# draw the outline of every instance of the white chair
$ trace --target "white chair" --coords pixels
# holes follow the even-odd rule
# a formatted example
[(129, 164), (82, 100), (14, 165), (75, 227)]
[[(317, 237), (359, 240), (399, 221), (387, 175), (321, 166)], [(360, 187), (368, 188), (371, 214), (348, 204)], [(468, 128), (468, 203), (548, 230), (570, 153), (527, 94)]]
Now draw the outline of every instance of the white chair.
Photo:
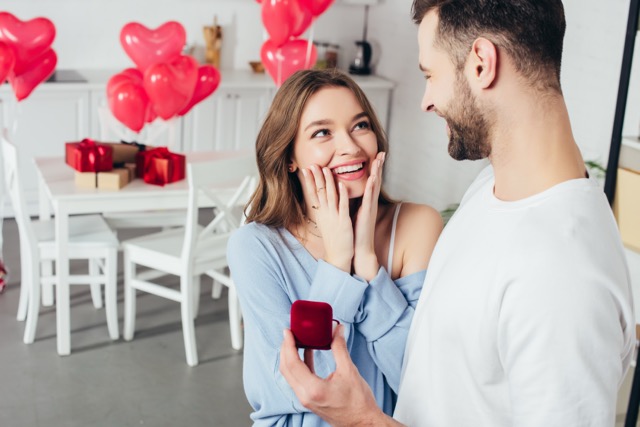
[[(18, 319), (26, 319), (24, 342), (28, 344), (34, 341), (40, 302), (40, 287), (46, 285), (55, 285), (55, 275), (51, 275), (51, 269), (41, 269), (41, 266), (55, 261), (56, 253), (54, 221), (32, 221), (27, 214), (18, 165), (18, 149), (3, 134), (2, 138), (2, 149), (5, 181), (13, 208), (19, 232), (20, 240), (22, 272)], [(89, 263), (89, 274), (69, 276), (70, 284), (91, 284), (94, 306), (101, 305), (100, 286), (105, 284), (105, 304), (108, 329), (111, 339), (116, 340), (119, 336), (117, 312), (117, 256), (118, 240), (99, 214), (70, 217), (69, 259), (86, 259)], [(70, 310), (69, 306), (63, 307), (57, 306), (57, 310)]]
[[(199, 363), (195, 338), (194, 320), (199, 302), (199, 277), (203, 274), (209, 274), (221, 283), (229, 287), (229, 312), (232, 348), (242, 349), (242, 337), (240, 308), (233, 282), (220, 272), (227, 268), (226, 249), (229, 234), (243, 223), (245, 213), (238, 207), (246, 202), (255, 185), (255, 159), (252, 153), (243, 153), (236, 156), (218, 160), (187, 164), (187, 177), (189, 184), (189, 196), (186, 227), (165, 231), (122, 242), (124, 253), (125, 306), (123, 335), (125, 340), (131, 340), (134, 334), (136, 310), (136, 290), (151, 293), (180, 303), (182, 324), (187, 364), (193, 367)], [(180, 286), (176, 289), (150, 282), (149, 275), (158, 271), (179, 277)], [(198, 209), (204, 205), (210, 206), (214, 203), (217, 213), (212, 221), (204, 227), (198, 224)], [(142, 266), (151, 269), (137, 274), (136, 266)]]

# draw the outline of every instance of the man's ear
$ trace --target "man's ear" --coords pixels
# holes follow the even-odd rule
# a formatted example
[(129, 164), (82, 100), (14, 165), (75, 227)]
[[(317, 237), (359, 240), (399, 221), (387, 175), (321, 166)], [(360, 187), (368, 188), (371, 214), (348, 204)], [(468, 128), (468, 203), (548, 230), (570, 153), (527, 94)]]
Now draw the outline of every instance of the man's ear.
[(483, 37), (479, 37), (473, 43), (470, 54), (469, 61), (472, 68), (470, 78), (479, 83), (482, 89), (489, 88), (496, 80), (498, 68), (498, 53), (494, 43)]

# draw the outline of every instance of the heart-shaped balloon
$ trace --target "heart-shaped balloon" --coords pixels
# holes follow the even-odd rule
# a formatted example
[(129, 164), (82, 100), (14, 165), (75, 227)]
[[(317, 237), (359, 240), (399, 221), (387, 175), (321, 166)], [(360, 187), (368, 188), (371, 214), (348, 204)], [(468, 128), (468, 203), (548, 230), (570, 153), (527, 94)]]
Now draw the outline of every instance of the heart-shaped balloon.
[(316, 61), (317, 53), (315, 46), (306, 40), (302, 39), (293, 39), (278, 47), (268, 39), (261, 48), (261, 59), (266, 69), (278, 87), (290, 76), (297, 71), (313, 67)]
[(0, 85), (5, 81), (10, 71), (12, 71), (14, 67), (15, 61), (15, 56), (10, 46), (3, 42), (0, 42)]
[(116, 119), (132, 130), (137, 133), (142, 129), (146, 121), (150, 104), (149, 98), (144, 89), (142, 81), (142, 76), (139, 71), (134, 69), (139, 75), (135, 74), (128, 69), (120, 73), (116, 74), (110, 78), (107, 84), (107, 93), (108, 105), (110, 110)]
[(41, 17), (26, 21), (21, 21), (13, 15), (7, 12), (0, 12), (0, 41), (5, 43), (10, 46), (13, 50), (15, 57), (14, 74), (19, 75), (28, 69), (30, 65), (34, 63), (34, 59), (42, 56), (50, 47), (55, 37), (55, 27), (49, 19)]
[(296, 18), (292, 12), (292, 3), (298, 0), (268, 0), (262, 2), (261, 16), (264, 26), (270, 37), (270, 39), (275, 45), (280, 46), (286, 42), (293, 34), (294, 28), (296, 25)]
[(306, 7), (313, 15), (313, 16), (317, 17), (329, 8), (334, 1), (335, 0), (299, 0), (302, 6)]
[(143, 73), (150, 67), (155, 64), (169, 62), (179, 56), (186, 42), (186, 33), (184, 27), (179, 23), (175, 21), (170, 21), (165, 23), (156, 29), (149, 29), (143, 25), (135, 22), (128, 23), (122, 29), (120, 35), (120, 41), (126, 53), (136, 65)]
[(181, 55), (170, 62), (155, 64), (148, 68), (144, 75), (143, 85), (154, 106), (154, 109), (158, 116), (166, 120), (174, 116), (184, 108), (185, 108), (191, 99), (198, 79), (198, 63), (193, 57), (186, 55)]
[(16, 98), (19, 102), (29, 96), (35, 87), (44, 81), (54, 73), (57, 62), (57, 56), (53, 49), (48, 49), (38, 57), (26, 64), (22, 73), (16, 75), (15, 69), (9, 73), (8, 78), (14, 92)]
[(312, 21), (313, 17), (311, 11), (298, 0), (293, 0), (291, 6), (291, 12), (293, 16), (294, 20), (292, 35), (294, 37), (298, 37), (307, 30)]
[(192, 107), (213, 93), (219, 85), (221, 77), (219, 71), (214, 67), (210, 65), (199, 66), (197, 83), (191, 99), (187, 105), (177, 115), (182, 116), (190, 111)]

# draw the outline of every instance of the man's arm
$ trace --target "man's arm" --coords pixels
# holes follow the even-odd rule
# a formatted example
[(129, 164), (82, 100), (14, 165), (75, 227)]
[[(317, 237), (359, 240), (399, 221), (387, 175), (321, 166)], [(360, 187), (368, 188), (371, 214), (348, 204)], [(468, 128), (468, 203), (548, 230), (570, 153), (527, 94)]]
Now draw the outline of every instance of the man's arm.
[(318, 377), (313, 371), (313, 361), (306, 359), (307, 355), (312, 358), (312, 352), (305, 352), (305, 363), (300, 359), (291, 330), (284, 330), (284, 338), (280, 354), (280, 371), (295, 393), (302, 405), (311, 410), (330, 424), (337, 427), (358, 426), (402, 426), (397, 422), (384, 414), (378, 406), (368, 385), (360, 375), (357, 368), (351, 360), (343, 334), (343, 326), (339, 324), (335, 331), (331, 348), (336, 362), (336, 370), (325, 379)]

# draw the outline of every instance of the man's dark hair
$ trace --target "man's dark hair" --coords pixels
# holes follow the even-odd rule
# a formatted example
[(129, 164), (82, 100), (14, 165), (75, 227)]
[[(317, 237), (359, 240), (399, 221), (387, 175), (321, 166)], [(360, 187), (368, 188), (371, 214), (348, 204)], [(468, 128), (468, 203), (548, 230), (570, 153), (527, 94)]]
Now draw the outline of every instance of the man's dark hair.
[(535, 86), (555, 89), (560, 91), (560, 73), (564, 34), (566, 26), (563, 6), (561, 0), (414, 0), (412, 8), (413, 19), (418, 25), (429, 11), (436, 10), (439, 17), (439, 24), (436, 35), (435, 45), (447, 51), (458, 69), (463, 67), (472, 45), (478, 37), (485, 37), (494, 43), (499, 50), (503, 49), (512, 60), (517, 70)]

